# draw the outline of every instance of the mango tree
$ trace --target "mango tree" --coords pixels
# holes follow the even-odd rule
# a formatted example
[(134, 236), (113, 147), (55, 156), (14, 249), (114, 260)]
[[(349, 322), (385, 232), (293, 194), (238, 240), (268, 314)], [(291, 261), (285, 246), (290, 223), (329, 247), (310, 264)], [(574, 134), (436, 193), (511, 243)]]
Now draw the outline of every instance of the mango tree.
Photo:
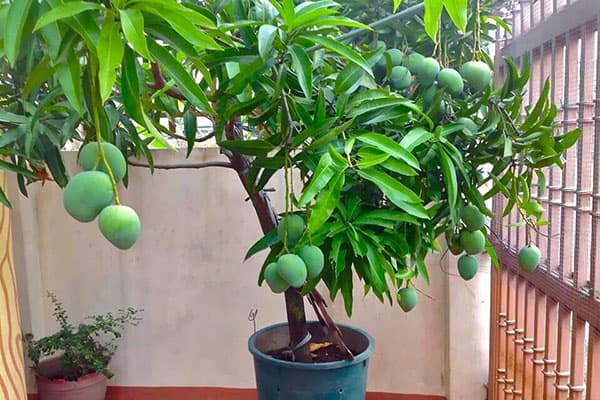
[[(95, 1), (43, 0), (0, 1), (0, 135), (1, 168), (16, 172), (20, 191), (27, 196), (27, 184), (51, 179), (64, 189), (65, 209), (82, 223), (98, 219), (101, 232), (119, 248), (131, 248), (140, 232), (140, 220), (133, 208), (120, 204), (119, 193), (128, 182), (128, 167), (144, 165), (150, 169), (171, 167), (154, 164), (151, 148), (172, 147), (168, 138), (185, 139), (188, 156), (196, 143), (213, 137), (228, 161), (189, 165), (194, 168), (229, 168), (236, 172), (252, 203), (265, 236), (249, 249), (248, 257), (269, 248), (258, 280), (285, 297), (291, 342), (297, 361), (309, 361), (308, 346), (298, 346), (307, 334), (304, 299), (307, 295), (320, 320), (337, 334), (316, 286), (323, 281), (332, 299), (340, 292), (348, 315), (352, 312), (354, 283), (358, 281), (381, 301), (397, 302), (407, 312), (416, 306), (417, 295), (412, 284), (416, 279), (429, 280), (426, 255), (442, 249), (438, 237), (445, 235), (451, 251), (461, 254), (460, 275), (469, 280), (478, 268), (473, 255), (487, 250), (494, 258), (483, 216), (494, 217), (485, 202), (496, 194), (509, 198), (507, 211), (517, 206), (530, 228), (541, 218), (540, 206), (529, 197), (535, 175), (543, 189), (542, 167), (563, 164), (562, 153), (576, 141), (581, 132), (558, 133), (555, 128), (556, 107), (549, 102), (547, 84), (538, 102), (522, 117), (522, 100), (529, 73), (526, 61), (521, 72), (513, 61), (507, 60), (508, 77), (500, 87), (493, 84), (492, 65), (483, 48), (487, 17), (478, 1), (430, 0), (423, 4), (386, 3), (386, 19), (370, 26), (346, 16), (356, 12), (355, 1), (344, 7), (332, 1), (296, 2), (289, 0), (113, 0)], [(278, 171), (285, 177), (285, 210), (274, 210), (264, 188)], [(69, 143), (82, 142), (78, 161), (83, 172), (67, 174), (60, 151)], [(178, 135), (159, 123), (161, 118), (182, 119), (185, 135)], [(198, 135), (198, 116), (210, 119), (213, 130), (208, 136)], [(539, 259), (528, 257), (527, 269), (537, 266)], [(300, 178), (302, 190), (297, 192), (293, 180)], [(2, 192), (0, 201), (10, 207), (10, 201)]]

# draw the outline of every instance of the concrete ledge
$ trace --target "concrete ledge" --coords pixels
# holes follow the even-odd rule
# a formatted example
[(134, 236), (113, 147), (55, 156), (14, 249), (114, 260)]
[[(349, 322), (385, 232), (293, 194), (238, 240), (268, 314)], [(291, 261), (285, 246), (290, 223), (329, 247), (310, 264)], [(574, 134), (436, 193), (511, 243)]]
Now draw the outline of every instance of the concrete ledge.
[[(112, 386), (108, 388), (106, 400), (193, 400), (197, 399), (208, 400), (256, 400), (256, 393), (255, 389), (242, 389), (210, 387), (130, 387)], [(366, 400), (447, 400), (445, 396), (414, 394), (398, 394), (374, 392), (367, 393)], [(28, 394), (28, 400), (38, 400), (37, 394)]]

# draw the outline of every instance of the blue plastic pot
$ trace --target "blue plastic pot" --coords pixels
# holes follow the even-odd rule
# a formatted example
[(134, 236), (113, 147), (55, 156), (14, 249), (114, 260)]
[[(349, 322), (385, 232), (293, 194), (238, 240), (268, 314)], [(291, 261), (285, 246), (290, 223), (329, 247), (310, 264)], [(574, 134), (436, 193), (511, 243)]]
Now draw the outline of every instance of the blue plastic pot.
[[(331, 400), (335, 399), (354, 400), (365, 400), (369, 359), (374, 349), (374, 341), (372, 337), (362, 330), (344, 325), (339, 325), (346, 343), (350, 348), (359, 353), (353, 361), (341, 361), (313, 364), (292, 362), (279, 360), (265, 354), (269, 352), (284, 348), (289, 345), (289, 335), (286, 322), (267, 327), (256, 332), (249, 340), (249, 349), (254, 359), (256, 382), (259, 400)], [(328, 341), (319, 322), (310, 322), (309, 330), (316, 341)]]

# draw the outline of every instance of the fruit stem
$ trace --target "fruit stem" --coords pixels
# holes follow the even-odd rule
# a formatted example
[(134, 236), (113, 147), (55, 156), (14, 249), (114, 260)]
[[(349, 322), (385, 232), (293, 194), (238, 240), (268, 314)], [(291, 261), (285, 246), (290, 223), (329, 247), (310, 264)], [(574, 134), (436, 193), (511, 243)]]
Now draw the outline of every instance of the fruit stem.
[(99, 152), (99, 156), (103, 163), (111, 181), (111, 184), (113, 188), (115, 204), (120, 205), (120, 201), (117, 184), (114, 175), (106, 157), (102, 144), (102, 140), (98, 109), (102, 105), (97, 102), (97, 96), (98, 94), (96, 88), (95, 79), (97, 70), (96, 65), (96, 61), (93, 55), (90, 53), (90, 72), (89, 77), (92, 96), (92, 113), (95, 130), (95, 134)]

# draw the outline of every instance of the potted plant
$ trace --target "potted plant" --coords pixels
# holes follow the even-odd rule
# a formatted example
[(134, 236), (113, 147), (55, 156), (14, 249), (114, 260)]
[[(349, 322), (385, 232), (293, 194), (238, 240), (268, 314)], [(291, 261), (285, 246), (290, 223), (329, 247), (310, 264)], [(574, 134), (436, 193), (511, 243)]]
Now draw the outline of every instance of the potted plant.
[[(133, 246), (142, 227), (135, 210), (119, 203), (120, 180), (127, 186), (127, 167), (174, 168), (168, 165), (155, 165), (150, 148), (171, 147), (168, 138), (185, 140), (188, 156), (196, 143), (214, 138), (227, 160), (189, 165), (193, 168), (229, 168), (236, 172), (253, 206), (265, 236), (251, 247), (247, 256), (269, 249), (258, 280), (285, 297), (288, 322), (256, 332), (248, 342), (254, 358), (259, 399), (364, 398), (367, 364), (374, 343), (367, 333), (353, 327), (337, 327), (328, 314), (317, 284), (324, 283), (332, 300), (340, 292), (348, 314), (352, 313), (353, 287), (359, 282), (381, 301), (397, 302), (405, 312), (416, 307), (417, 294), (411, 282), (428, 279), (426, 255), (441, 248), (439, 238), (445, 235), (450, 251), (460, 255), (459, 272), (469, 280), (478, 270), (474, 254), (486, 251), (495, 259), (484, 222), (493, 215), (485, 201), (498, 194), (509, 199), (507, 211), (517, 206), (529, 230), (541, 222), (542, 208), (529, 194), (534, 181), (544, 191), (543, 167), (562, 164), (564, 151), (575, 143), (581, 132), (557, 133), (555, 127), (556, 107), (549, 102), (547, 84), (538, 102), (521, 117), (521, 105), (529, 75), (526, 59), (520, 72), (513, 60), (506, 60), (507, 80), (498, 88), (492, 80), (492, 64), (482, 47), (488, 25), (486, 4), (436, 0), (423, 4), (406, 3), (397, 15), (369, 26), (343, 15), (370, 16), (373, 10), (350, 1), (344, 11), (334, 1), (296, 2), (289, 0), (221, 1), (125, 0), (77, 2), (19, 0), (0, 6), (0, 19), (5, 21), (0, 79), (3, 85), (0, 144), (8, 159), (1, 166), (18, 173), (19, 188), (26, 194), (27, 183), (52, 179), (65, 189), (65, 209), (82, 223), (98, 219), (101, 234), (122, 250)], [(69, 142), (84, 142), (78, 157), (82, 171), (69, 178), (59, 151)], [(284, 210), (274, 210), (264, 187), (277, 172), (285, 176)], [(541, 253), (533, 245), (523, 248), (523, 266), (529, 271), (538, 265)], [(207, 136), (197, 137), (197, 121), (200, 116), (211, 120), (214, 130)], [(183, 136), (159, 124), (161, 117), (182, 121)], [(315, 310), (318, 322), (306, 322), (305, 298)], [(386, 9), (397, 11), (401, 1), (385, 2)]]
[(30, 334), (26, 335), (27, 354), (34, 364), (32, 368), (35, 374), (40, 400), (104, 400), (106, 392), (107, 380), (113, 376), (112, 372), (108, 369), (108, 365), (117, 348), (117, 341), (127, 325), (137, 325), (140, 320), (139, 315), (141, 311), (131, 308), (119, 310), (117, 316), (110, 313), (88, 317), (88, 322), (83, 322), (76, 326), (71, 323), (63, 305), (54, 294), (48, 293), (54, 308), (53, 315), (60, 328), (55, 334), (36, 339)]

